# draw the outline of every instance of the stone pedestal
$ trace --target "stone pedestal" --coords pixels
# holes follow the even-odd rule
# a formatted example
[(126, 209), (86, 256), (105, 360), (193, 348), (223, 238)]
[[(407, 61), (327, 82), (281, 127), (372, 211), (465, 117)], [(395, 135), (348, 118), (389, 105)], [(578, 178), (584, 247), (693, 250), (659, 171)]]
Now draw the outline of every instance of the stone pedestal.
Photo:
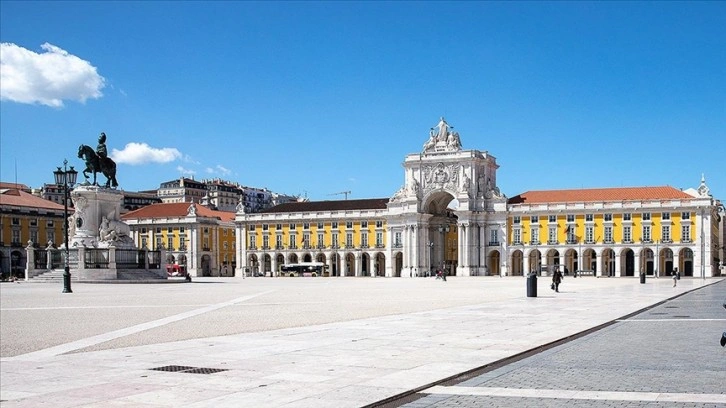
[[(108, 247), (112, 245), (118, 248), (134, 248), (133, 240), (128, 235), (129, 227), (118, 219), (123, 201), (123, 195), (121, 191), (101, 187), (93, 185), (80, 185), (72, 190), (71, 197), (74, 204), (75, 212), (71, 217), (69, 227), (69, 240), (71, 247)], [(100, 231), (105, 219), (116, 232), (110, 238), (107, 233), (102, 236)]]

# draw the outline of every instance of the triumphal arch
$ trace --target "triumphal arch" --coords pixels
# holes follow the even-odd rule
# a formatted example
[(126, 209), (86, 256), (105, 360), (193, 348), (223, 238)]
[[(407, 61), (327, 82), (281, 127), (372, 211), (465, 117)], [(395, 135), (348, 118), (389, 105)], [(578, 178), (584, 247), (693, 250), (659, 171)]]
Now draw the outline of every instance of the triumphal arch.
[(466, 276), (507, 274), (506, 258), (502, 263), (502, 254), (506, 254), (506, 240), (507, 199), (498, 189), (496, 173), (499, 166), (495, 157), (484, 151), (463, 148), (459, 133), (442, 117), (436, 126), (432, 127), (421, 152), (407, 155), (403, 163), (405, 183), (388, 202), (390, 241), (389, 250), (396, 261), (395, 274), (402, 276), (426, 276), (440, 269), (451, 275)]

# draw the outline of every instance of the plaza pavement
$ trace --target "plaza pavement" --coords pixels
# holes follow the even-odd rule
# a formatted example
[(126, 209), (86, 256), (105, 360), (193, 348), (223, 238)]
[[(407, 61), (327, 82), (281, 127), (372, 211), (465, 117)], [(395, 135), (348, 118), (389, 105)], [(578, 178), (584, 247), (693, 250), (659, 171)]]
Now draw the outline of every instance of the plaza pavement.
[[(4, 407), (360, 407), (415, 390), (425, 397), (410, 403), (411, 407), (432, 406), (556, 406), (564, 400), (550, 398), (555, 392), (569, 397), (570, 407), (595, 401), (639, 404), (668, 388), (690, 406), (726, 406), (719, 378), (702, 379), (698, 361), (704, 360), (717, 368), (726, 361), (717, 337), (726, 326), (726, 310), (721, 317), (695, 318), (677, 317), (679, 337), (659, 346), (658, 340), (667, 333), (669, 324), (651, 316), (639, 324), (616, 323), (594, 334), (574, 340), (571, 355), (555, 347), (528, 359), (522, 360), (460, 384), (431, 386), (445, 379), (576, 334), (648, 307), (712, 291), (707, 304), (726, 299), (726, 282), (716, 279), (683, 278), (674, 289), (670, 279), (650, 279), (643, 285), (635, 278), (566, 277), (559, 294), (551, 292), (547, 278), (539, 278), (537, 298), (527, 298), (524, 277), (449, 278), (446, 283), (432, 278), (198, 278), (189, 284), (73, 284), (74, 293), (62, 294), (60, 285), (28, 282), (0, 284), (0, 404)], [(689, 381), (668, 382), (673, 364), (652, 365), (654, 371), (627, 370), (634, 357), (619, 350), (650, 350), (634, 356), (644, 366), (652, 360), (670, 362), (676, 357), (691, 356), (691, 366), (680, 374)], [(606, 376), (616, 374), (628, 386), (602, 388)], [(595, 365), (612, 357), (617, 363), (610, 372)], [(711, 338), (718, 349), (704, 356), (704, 344)], [(644, 395), (633, 399), (632, 385)], [(548, 362), (547, 357), (554, 355), (561, 366)], [(704, 401), (690, 394), (705, 394)]]

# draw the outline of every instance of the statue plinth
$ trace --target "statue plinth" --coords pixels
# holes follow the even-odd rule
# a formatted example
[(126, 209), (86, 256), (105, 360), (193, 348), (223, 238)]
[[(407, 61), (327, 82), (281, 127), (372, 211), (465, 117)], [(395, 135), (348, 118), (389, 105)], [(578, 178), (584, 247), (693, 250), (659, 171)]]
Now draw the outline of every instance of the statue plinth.
[(133, 249), (135, 245), (130, 235), (129, 227), (119, 219), (120, 212), (123, 201), (123, 195), (121, 191), (92, 185), (79, 185), (70, 193), (73, 201), (75, 210), (69, 221), (69, 242), (72, 247), (92, 247), (105, 248), (112, 246), (122, 249)]

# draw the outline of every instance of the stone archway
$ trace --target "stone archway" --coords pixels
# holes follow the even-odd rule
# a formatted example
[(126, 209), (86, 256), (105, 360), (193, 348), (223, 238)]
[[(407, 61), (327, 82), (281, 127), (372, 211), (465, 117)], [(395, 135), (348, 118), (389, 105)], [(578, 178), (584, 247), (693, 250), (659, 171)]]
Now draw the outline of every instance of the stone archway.
[(443, 118), (430, 130), (422, 152), (407, 155), (404, 161), (405, 183), (395, 194), (387, 204), (389, 213), (394, 214), (389, 220), (390, 233), (402, 237), (402, 275), (425, 276), (435, 269), (452, 268), (451, 275), (462, 276), (486, 275), (489, 247), (498, 246), (499, 258), (498, 271), (504, 266), (500, 238), (506, 238), (506, 212), (496, 210), (495, 206), (506, 206), (506, 197), (500, 193), (496, 183), (496, 171), (499, 167), (495, 158), (485, 151), (473, 150), (463, 150), (459, 134)]
[(382, 252), (378, 252), (374, 254), (373, 268), (373, 272), (375, 277), (385, 276), (386, 266), (386, 261), (385, 256)]
[(512, 276), (524, 276), (524, 256), (521, 250), (517, 249), (512, 252), (511, 257), (510, 263), (511, 267), (511, 271), (509, 274)]
[(393, 276), (396, 277), (401, 277), (401, 275), (403, 267), (403, 256), (402, 252), (396, 252), (394, 255), (394, 265)]

